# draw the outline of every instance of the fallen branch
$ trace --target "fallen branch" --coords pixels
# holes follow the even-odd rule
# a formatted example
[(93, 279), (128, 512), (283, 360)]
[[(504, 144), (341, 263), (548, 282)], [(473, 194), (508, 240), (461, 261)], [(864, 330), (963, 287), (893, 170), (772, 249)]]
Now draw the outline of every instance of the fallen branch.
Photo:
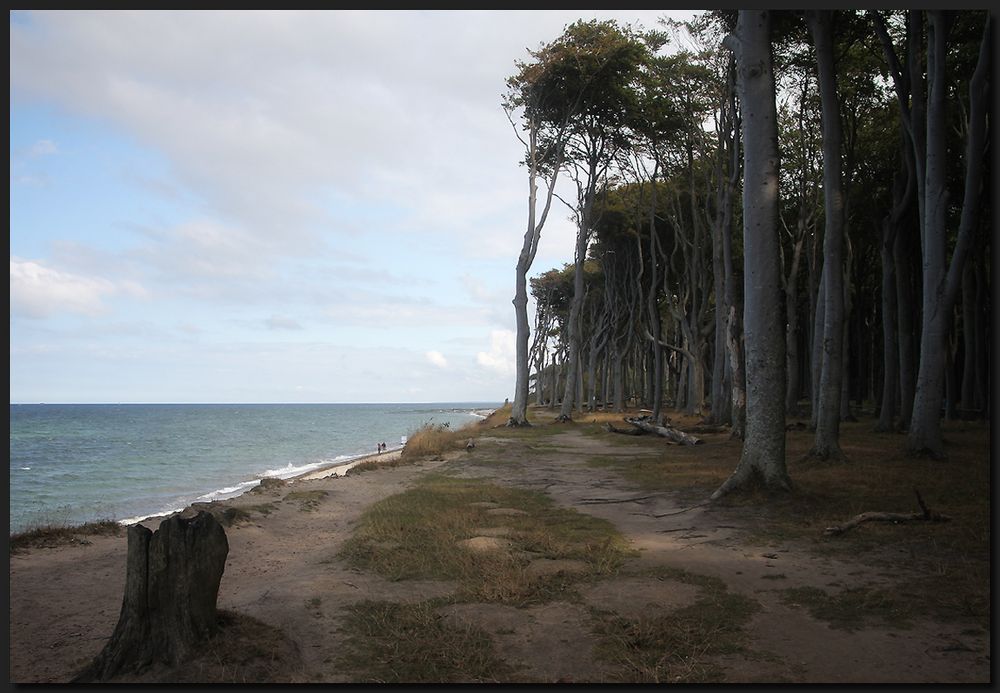
[(694, 445), (703, 444), (703, 441), (678, 429), (664, 425), (659, 425), (643, 418), (626, 418), (625, 421), (644, 431), (655, 434), (685, 445)]
[(599, 498), (585, 498), (577, 502), (583, 504), (613, 504), (622, 503), (637, 502), (654, 498), (663, 494), (654, 494), (650, 495), (619, 499)]
[(640, 429), (636, 428), (624, 429), (613, 426), (611, 423), (605, 423), (605, 429), (609, 432), (623, 434), (627, 435), (638, 436), (643, 435), (644, 432)]
[(950, 521), (952, 517), (931, 511), (924, 502), (918, 490), (915, 489), (917, 500), (922, 512), (918, 513), (870, 512), (861, 513), (842, 525), (827, 527), (823, 534), (830, 536), (836, 536), (844, 533), (865, 522), (874, 521), (901, 522), (926, 521), (931, 522), (945, 522)]

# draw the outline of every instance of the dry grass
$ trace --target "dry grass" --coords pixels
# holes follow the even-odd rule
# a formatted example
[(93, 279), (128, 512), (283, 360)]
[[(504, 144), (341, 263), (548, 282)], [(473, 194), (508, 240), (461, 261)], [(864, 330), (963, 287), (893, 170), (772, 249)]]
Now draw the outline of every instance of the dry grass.
[(447, 624), (432, 603), (402, 604), (378, 601), (362, 601), (349, 606), (341, 629), (349, 635), (346, 645), (337, 658), (338, 665), (342, 670), (355, 673), (358, 683), (474, 683), (510, 681), (512, 669), (494, 654), (492, 640), (486, 632), (473, 626), (455, 626)]
[(400, 461), (407, 462), (422, 458), (440, 458), (444, 453), (465, 448), (469, 440), (474, 440), (479, 437), (488, 426), (488, 422), (498, 416), (496, 411), (490, 417), (483, 421), (469, 423), (458, 429), (453, 429), (445, 425), (426, 424), (409, 436), (400, 457)]
[[(625, 541), (609, 522), (556, 506), (544, 493), (497, 486), (479, 481), (430, 475), (414, 488), (375, 504), (365, 512), (354, 535), (345, 544), (340, 555), (351, 564), (395, 580), (414, 579), (457, 579), (463, 599), (524, 605), (551, 600), (565, 594), (578, 578), (614, 572), (626, 556)], [(579, 560), (587, 567), (579, 574), (537, 575), (525, 570), (531, 561), (538, 558)], [(476, 553), (459, 543), (496, 527), (508, 527), (509, 548)], [(487, 512), (495, 505), (525, 513), (513, 515), (497, 515)]]
[(299, 502), (301, 511), (306, 512), (314, 511), (322, 500), (329, 496), (329, 492), (322, 490), (304, 490), (302, 491), (293, 491), (284, 496), (283, 501), (288, 501)]
[(832, 595), (819, 588), (805, 586), (781, 590), (782, 600), (789, 605), (806, 607), (814, 618), (825, 621), (832, 627), (852, 632), (872, 625), (887, 625), (901, 630), (911, 627), (910, 621), (918, 610), (915, 604), (892, 594), (885, 590), (866, 587), (848, 588)]
[[(977, 422), (942, 422), (948, 461), (906, 456), (903, 435), (872, 432), (876, 419), (867, 416), (856, 422), (842, 422), (840, 440), (846, 463), (818, 462), (804, 459), (815, 438), (808, 430), (790, 430), (786, 435), (786, 458), (794, 489), (792, 494), (771, 496), (757, 489), (728, 496), (717, 503), (718, 510), (735, 512), (756, 527), (744, 540), (765, 545), (794, 542), (809, 551), (861, 560), (871, 565), (874, 573), (894, 574), (899, 595), (941, 618), (966, 618), (988, 623), (990, 611), (990, 467), (988, 426)], [(659, 439), (611, 434), (593, 426), (588, 433), (636, 450), (635, 457), (605, 456), (588, 461), (592, 466), (611, 468), (643, 488), (677, 491), (683, 501), (702, 502), (729, 476), (739, 460), (742, 444), (722, 433), (700, 435), (707, 444), (693, 447), (667, 445)], [(825, 537), (824, 530), (865, 511), (919, 512), (915, 488), (932, 510), (953, 517), (950, 523), (865, 523), (839, 537)], [(670, 413), (676, 425), (688, 425), (683, 418)]]
[(623, 682), (638, 683), (701, 683), (722, 681), (723, 673), (711, 660), (716, 656), (735, 653), (747, 654), (745, 627), (759, 608), (758, 602), (743, 596), (729, 593), (721, 580), (674, 569), (660, 569), (660, 576), (700, 586), (700, 595), (695, 603), (664, 614), (632, 619), (605, 612), (596, 612), (600, 624), (595, 632), (600, 638), (596, 655), (614, 666), (614, 678)]
[(37, 527), (21, 532), (10, 535), (9, 549), (11, 554), (31, 548), (53, 548), (69, 544), (88, 544), (87, 536), (120, 536), (125, 533), (125, 527), (114, 520), (101, 520), (76, 526), (52, 525)]

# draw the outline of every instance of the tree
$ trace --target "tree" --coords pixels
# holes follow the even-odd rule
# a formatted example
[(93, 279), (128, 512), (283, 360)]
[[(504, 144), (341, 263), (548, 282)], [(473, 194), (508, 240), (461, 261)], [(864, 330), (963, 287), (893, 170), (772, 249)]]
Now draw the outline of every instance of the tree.
[[(529, 425), (526, 417), (529, 377), (529, 340), (527, 275), (536, 254), (541, 232), (550, 210), (557, 180), (563, 165), (564, 147), (569, 122), (582, 105), (589, 81), (587, 77), (569, 82), (564, 77), (579, 59), (578, 47), (564, 37), (530, 54), (535, 59), (532, 63), (518, 62), (518, 73), (508, 79), (503, 105), (509, 119), (526, 150), (525, 164), (528, 168), (528, 212), (527, 227), (516, 267), (514, 304), (516, 327), (516, 371), (515, 394), (508, 425), (517, 426)], [(545, 202), (540, 217), (536, 215), (539, 176), (544, 176), (546, 188)], [(522, 127), (526, 134), (526, 139), (519, 132), (512, 115), (519, 108), (522, 112)]]
[(567, 158), (576, 187), (577, 196), (573, 207), (577, 225), (574, 259), (575, 268), (574, 293), (569, 315), (569, 349), (564, 393), (558, 421), (570, 421), (579, 384), (580, 355), (583, 341), (581, 320), (584, 297), (584, 279), (583, 266), (587, 257), (587, 249), (595, 223), (595, 200), (599, 189), (605, 187), (605, 181), (616, 151), (626, 146), (625, 132), (634, 96), (632, 89), (641, 64), (647, 57), (646, 45), (628, 30), (623, 30), (613, 21), (579, 21), (567, 28), (564, 38), (579, 47), (579, 59), (565, 75), (566, 81), (584, 81), (589, 85), (583, 105), (570, 121), (567, 143)]
[(823, 134), (823, 181), (825, 205), (824, 258), (823, 280), (824, 286), (822, 361), (818, 395), (815, 440), (809, 455), (823, 459), (842, 458), (839, 441), (843, 369), (844, 289), (843, 282), (844, 197), (841, 159), (842, 134), (833, 47), (833, 11), (814, 10), (805, 13), (815, 48), (822, 108), (821, 115)]
[(969, 84), (969, 105), (966, 143), (964, 196), (956, 241), (950, 262), (947, 258), (948, 197), (947, 184), (947, 76), (948, 34), (952, 20), (951, 14), (943, 11), (930, 11), (928, 15), (930, 31), (927, 46), (928, 79), (926, 156), (924, 193), (925, 199), (921, 239), (923, 252), (923, 288), (920, 362), (912, 417), (906, 446), (912, 454), (926, 454), (938, 458), (944, 455), (939, 415), (943, 398), (946, 341), (953, 322), (953, 312), (961, 282), (963, 266), (978, 220), (987, 127), (987, 92), (990, 56), (990, 21), (987, 15), (975, 69)]
[(785, 365), (777, 224), (778, 202), (778, 165), (777, 119), (770, 39), (771, 15), (769, 11), (740, 10), (735, 33), (726, 37), (725, 44), (737, 55), (738, 85), (742, 114), (744, 157), (743, 221), (745, 266), (744, 279), (744, 313), (747, 392), (746, 435), (740, 459), (734, 472), (711, 496), (716, 499), (739, 488), (758, 483), (770, 491), (789, 491), (791, 486), (785, 463), (785, 426), (784, 409)]

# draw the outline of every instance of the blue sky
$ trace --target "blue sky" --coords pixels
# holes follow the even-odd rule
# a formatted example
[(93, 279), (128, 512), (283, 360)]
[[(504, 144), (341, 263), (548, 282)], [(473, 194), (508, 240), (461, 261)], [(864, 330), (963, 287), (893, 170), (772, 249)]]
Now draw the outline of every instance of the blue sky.
[[(514, 63), (577, 19), (612, 18), (652, 28), (664, 13), (647, 11), (287, 12), (18, 12), (10, 14), (10, 402), (267, 402), (500, 401), (513, 391), (513, 278), (526, 218), (526, 177), (518, 164), (522, 149), (499, 104)], [(565, 207), (551, 215), (531, 274), (571, 261), (574, 231)]]

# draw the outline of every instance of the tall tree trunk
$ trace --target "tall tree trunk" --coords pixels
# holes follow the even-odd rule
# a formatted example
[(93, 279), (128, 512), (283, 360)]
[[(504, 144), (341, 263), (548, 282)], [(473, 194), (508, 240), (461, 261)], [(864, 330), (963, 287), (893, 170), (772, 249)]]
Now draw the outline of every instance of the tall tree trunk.
[(978, 60), (970, 85), (969, 118), (967, 139), (965, 188), (959, 229), (951, 261), (946, 265), (947, 198), (947, 98), (946, 67), (948, 16), (943, 10), (929, 13), (928, 65), (927, 150), (925, 193), (926, 197), (923, 237), (923, 321), (921, 331), (921, 352), (912, 419), (907, 440), (907, 450), (914, 454), (928, 454), (938, 459), (944, 455), (940, 424), (946, 342), (950, 330), (965, 257), (978, 221), (985, 142), (987, 105), (985, 95), (990, 59), (990, 21), (986, 22)]
[(780, 284), (779, 242), (777, 232), (778, 208), (778, 136), (770, 37), (771, 16), (769, 11), (740, 10), (735, 35), (726, 36), (725, 43), (737, 54), (738, 82), (743, 113), (744, 167), (743, 221), (744, 225), (744, 315), (747, 393), (746, 435), (739, 463), (733, 473), (711, 496), (716, 499), (738, 488), (759, 483), (770, 491), (789, 491), (791, 486), (785, 463), (785, 425), (784, 406), (785, 366)]
[(655, 339), (651, 343), (653, 367), (652, 372), (652, 416), (654, 421), (658, 423), (662, 420), (662, 411), (664, 368), (663, 351), (658, 342), (661, 337), (661, 321), (657, 293), (659, 289), (657, 240), (655, 227), (657, 196), (657, 188), (656, 184), (658, 161), (654, 166), (651, 184), (650, 205), (648, 222), (649, 234), (649, 247), (650, 285), (646, 301), (650, 330)]
[(569, 319), (569, 351), (567, 361), (567, 369), (562, 402), (558, 421), (571, 421), (578, 383), (578, 368), (580, 361), (580, 354), (582, 343), (582, 307), (584, 292), (584, 262), (586, 257), (587, 243), (587, 233), (585, 227), (585, 214), (582, 218), (577, 233), (575, 255), (574, 294), (571, 300)]
[[(823, 347), (826, 299), (826, 282), (825, 277), (826, 267), (825, 262), (819, 272), (819, 279), (816, 289), (813, 303), (814, 309), (813, 313), (812, 330), (810, 384), (811, 388), (810, 395), (811, 406), (810, 419), (810, 430), (815, 431), (817, 427), (817, 420), (819, 413), (819, 397), (823, 358)], [(821, 260), (817, 257), (817, 264)]]
[(527, 310), (528, 299), (527, 274), (534, 260), (543, 227), (550, 209), (558, 174), (561, 167), (561, 153), (555, 164), (551, 177), (547, 182), (548, 188), (544, 208), (536, 224), (537, 180), (539, 170), (537, 136), (537, 126), (533, 122), (529, 127), (528, 157), (529, 163), (529, 184), (527, 228), (516, 267), (514, 307), (515, 311), (516, 337), (515, 357), (516, 369), (515, 394), (510, 417), (508, 421), (509, 426), (528, 426), (526, 413), (528, 398), (529, 364), (529, 337), (530, 331)]
[(891, 219), (884, 219), (880, 249), (882, 272), (881, 295), (883, 339), (883, 378), (881, 403), (878, 421), (874, 430), (878, 432), (888, 432), (894, 430), (895, 403), (899, 369), (896, 336), (896, 284), (895, 269), (892, 256), (892, 247), (894, 236)]
[(833, 52), (832, 11), (814, 10), (806, 13), (815, 48), (821, 99), (821, 114), (823, 137), (823, 170), (825, 221), (824, 244), (824, 290), (825, 298), (822, 349), (822, 363), (817, 401), (816, 432), (814, 444), (809, 454), (820, 459), (843, 458), (839, 443), (840, 405), (843, 364), (844, 297), (843, 290), (843, 242), (844, 230), (841, 161), (841, 129), (839, 119), (839, 105)]
[(986, 420), (987, 412), (988, 385), (990, 381), (987, 357), (991, 352), (988, 344), (987, 315), (987, 302), (988, 290), (983, 266), (985, 262), (985, 257), (975, 258), (976, 300), (975, 335), (974, 333), (976, 382), (975, 401), (975, 407), (981, 420)]
[(798, 401), (800, 392), (798, 334), (798, 272), (805, 235), (804, 230), (800, 228), (793, 249), (793, 258), (789, 275), (784, 281), (786, 312), (786, 370), (787, 374), (786, 395), (786, 415), (798, 415)]
[(976, 306), (976, 283), (974, 261), (967, 261), (963, 272), (962, 291), (963, 353), (963, 359), (961, 393), (961, 406), (964, 418), (976, 407), (975, 398), (975, 360), (976, 355), (975, 338)]

